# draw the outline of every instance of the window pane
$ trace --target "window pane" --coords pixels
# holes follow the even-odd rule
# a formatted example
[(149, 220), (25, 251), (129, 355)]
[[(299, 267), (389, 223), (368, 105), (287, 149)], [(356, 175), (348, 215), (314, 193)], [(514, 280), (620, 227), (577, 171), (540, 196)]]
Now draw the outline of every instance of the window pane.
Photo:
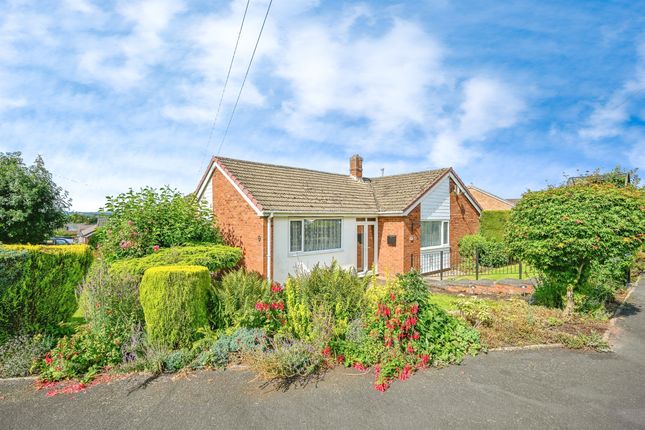
[(315, 251), (341, 248), (341, 219), (331, 220), (322, 219), (313, 221), (305, 220), (304, 223), (304, 251)]
[(446, 245), (449, 243), (449, 235), (448, 237), (449, 231), (449, 223), (447, 222), (443, 222), (443, 244)]
[(302, 251), (302, 221), (290, 221), (290, 252)]
[(421, 221), (421, 247), (436, 246), (441, 245), (441, 235), (442, 221)]

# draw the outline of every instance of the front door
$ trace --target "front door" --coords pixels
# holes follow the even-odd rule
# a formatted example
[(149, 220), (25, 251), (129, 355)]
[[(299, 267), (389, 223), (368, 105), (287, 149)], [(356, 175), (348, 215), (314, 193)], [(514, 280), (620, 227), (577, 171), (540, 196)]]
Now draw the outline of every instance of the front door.
[(357, 260), (356, 268), (358, 273), (366, 273), (371, 270), (372, 270), (375, 264), (375, 234), (376, 224), (375, 222), (361, 221), (357, 221), (357, 252), (356, 256)]

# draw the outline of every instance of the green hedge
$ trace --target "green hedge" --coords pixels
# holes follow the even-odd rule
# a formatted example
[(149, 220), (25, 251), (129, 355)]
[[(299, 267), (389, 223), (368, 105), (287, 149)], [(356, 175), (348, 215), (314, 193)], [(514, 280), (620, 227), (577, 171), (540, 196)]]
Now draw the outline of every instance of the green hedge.
[(511, 211), (505, 210), (489, 210), (481, 212), (480, 223), (480, 234), (487, 239), (494, 240), (501, 242), (504, 240), (504, 236), (506, 225), (510, 217)]
[(207, 309), (208, 291), (210, 287), (210, 278), (209, 269), (203, 266), (170, 266), (154, 267), (146, 270), (139, 288), (140, 301), (143, 308), (148, 338), (153, 344), (173, 349), (190, 346), (198, 328), (208, 326)]
[(92, 261), (91, 249), (85, 245), (52, 246), (38, 245), (2, 245), (0, 249), (0, 344), (9, 336), (21, 333), (52, 332), (56, 330), (59, 323), (67, 320), (77, 308), (76, 289), (89, 269)]
[(225, 269), (230, 269), (236, 267), (241, 259), (242, 253), (240, 249), (223, 245), (199, 245), (195, 246), (188, 246), (174, 247), (162, 249), (155, 253), (143, 257), (127, 259), (118, 261), (112, 264), (111, 269), (116, 272), (129, 274), (135, 276), (141, 277), (147, 269), (154, 267), (176, 265), (195, 265), (207, 267), (209, 271), (214, 272)]
[(481, 235), (466, 235), (461, 238), (459, 242), (459, 254), (463, 261), (468, 264), (475, 264), (475, 255), (477, 248), (479, 251), (479, 262), (481, 266), (488, 267), (500, 267), (509, 264), (509, 255), (503, 243), (495, 240), (491, 240)]

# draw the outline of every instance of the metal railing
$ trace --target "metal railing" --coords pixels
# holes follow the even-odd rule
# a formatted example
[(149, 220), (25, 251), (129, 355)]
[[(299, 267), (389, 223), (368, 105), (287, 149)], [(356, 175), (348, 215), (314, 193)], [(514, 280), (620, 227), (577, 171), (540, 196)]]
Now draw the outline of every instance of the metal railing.
[(411, 261), (413, 268), (430, 277), (440, 279), (455, 279), (468, 280), (513, 278), (518, 279), (526, 279), (534, 276), (530, 268), (522, 265), (522, 262), (511, 259), (503, 260), (498, 259), (492, 264), (480, 255), (480, 251), (476, 250), (473, 256), (467, 257), (461, 256), (459, 252), (448, 249), (442, 250), (423, 250), (418, 254), (412, 256)]

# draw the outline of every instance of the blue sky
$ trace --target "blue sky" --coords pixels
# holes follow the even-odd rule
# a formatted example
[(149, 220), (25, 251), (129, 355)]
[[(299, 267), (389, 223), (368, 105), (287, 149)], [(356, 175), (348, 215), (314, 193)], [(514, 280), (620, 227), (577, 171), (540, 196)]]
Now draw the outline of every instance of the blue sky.
[[(645, 166), (645, 1), (570, 1), (428, 1), (424, 2), (275, 0), (233, 123), (220, 153), (224, 156), (285, 164), (345, 173), (351, 153), (363, 155), (365, 175), (388, 174), (453, 165), (463, 180), (508, 198), (562, 180), (564, 175), (597, 168)], [(169, 185), (192, 192), (210, 156), (218, 149), (268, 2), (252, 0), (221, 112), (209, 146), (208, 138), (246, 1), (133, 0), (116, 2), (83, 0), (37, 1), (0, 0), (0, 152), (21, 151), (27, 163), (42, 154), (56, 181), (70, 192), (75, 210), (95, 210), (105, 202), (103, 197), (147, 185)]]

